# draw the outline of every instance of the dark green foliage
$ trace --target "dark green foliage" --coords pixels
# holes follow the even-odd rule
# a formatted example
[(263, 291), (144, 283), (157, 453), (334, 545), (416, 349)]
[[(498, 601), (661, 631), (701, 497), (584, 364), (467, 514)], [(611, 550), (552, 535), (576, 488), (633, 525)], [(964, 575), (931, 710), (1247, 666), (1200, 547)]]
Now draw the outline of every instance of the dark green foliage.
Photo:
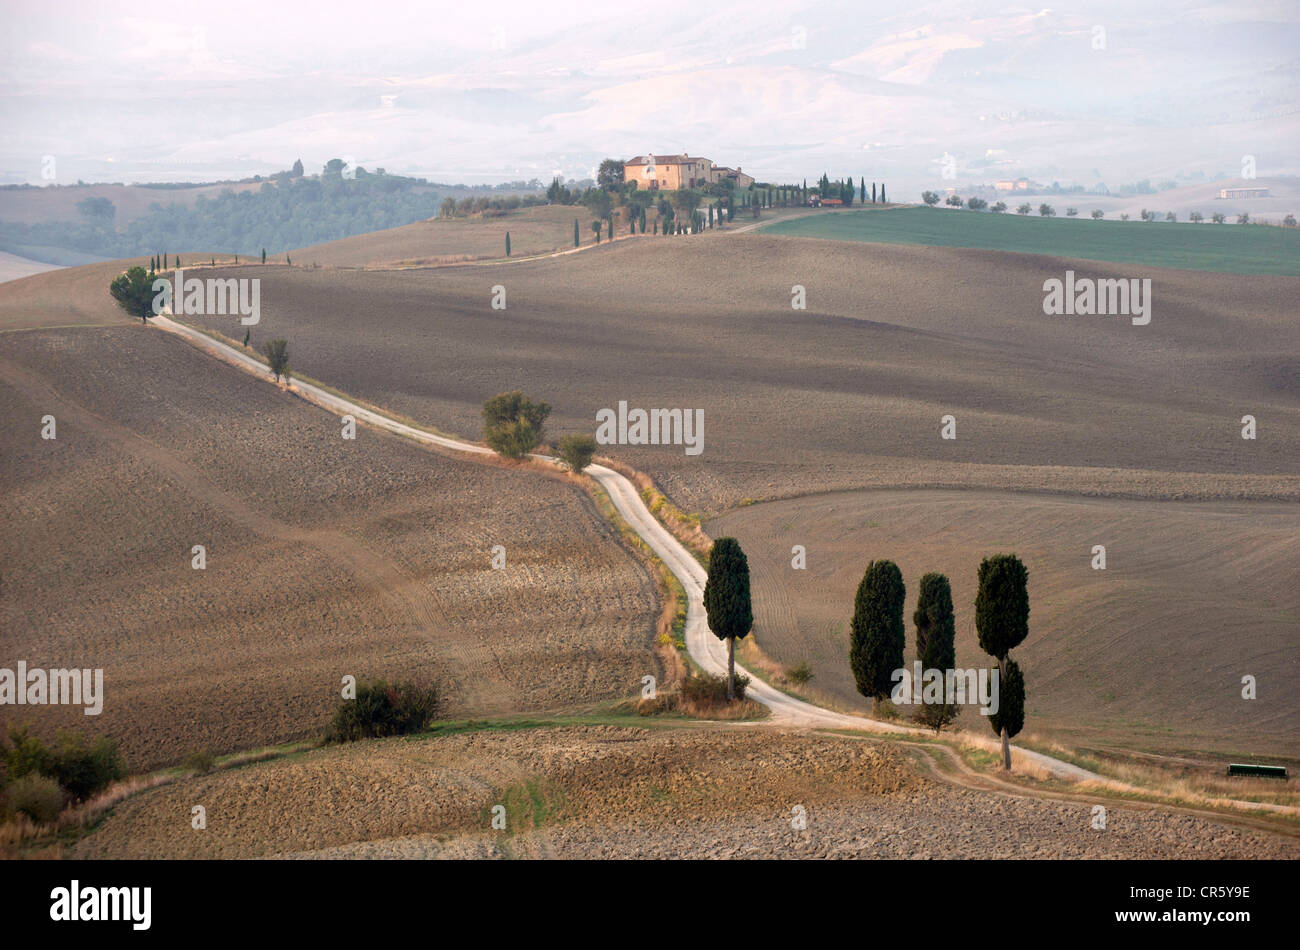
[(144, 323), (153, 313), (154, 293), (149, 275), (141, 266), (132, 266), (126, 273), (114, 278), (110, 285), (110, 292), (121, 308), (133, 317), (139, 316)]
[(581, 473), (591, 462), (596, 449), (596, 443), (593, 437), (589, 435), (570, 434), (563, 437), (558, 444), (559, 456), (574, 473)]
[(267, 358), (269, 366), (278, 383), (282, 377), (287, 381), (290, 375), (287, 341), (280, 339), (274, 339), (264, 344), (262, 348), (263, 355)]
[(894, 671), (902, 668), (905, 643), (903, 616), (905, 588), (900, 570), (893, 561), (881, 560), (870, 563), (858, 588), (851, 626), (850, 662), (859, 693), (878, 701), (888, 698), (892, 689)]
[(511, 243), (509, 231), (507, 231), (505, 237), (505, 253), (508, 258), (511, 254)]
[[(931, 572), (921, 578), (917, 607), (913, 616), (915, 631), (917, 659), (921, 661), (923, 670), (935, 669), (945, 671), (955, 668), (955, 624), (950, 583), (944, 574)], [(914, 718), (938, 732), (945, 725), (955, 720), (959, 712), (958, 707), (941, 699), (938, 703), (925, 703), (922, 695), (922, 704)], [(914, 690), (921, 689), (922, 683), (914, 684)]]
[(734, 683), (734, 654), (735, 640), (746, 636), (752, 628), (753, 621), (748, 561), (739, 543), (733, 536), (717, 539), (710, 552), (708, 574), (703, 597), (709, 628), (717, 637), (728, 641), (728, 665), (729, 699), (733, 694), (730, 684)]
[(326, 737), (327, 742), (345, 742), (368, 738), (381, 738), (416, 733), (426, 728), (436, 715), (438, 700), (436, 689), (432, 687), (420, 687), (410, 684), (388, 685), (383, 679), (376, 682), (358, 685), (355, 699), (342, 701), (333, 719)]
[(982, 560), (978, 573), (979, 586), (976, 601), (976, 624), (980, 647), (988, 654), (1000, 660), (1005, 658), (1009, 651), (1021, 643), (1028, 635), (1029, 600), (1027, 588), (1027, 569), (1015, 554), (993, 556)]
[(574, 246), (575, 248), (580, 246), (580, 235), (578, 219), (574, 218)]
[(704, 602), (709, 628), (719, 639), (744, 638), (753, 626), (749, 571), (747, 559), (737, 540), (731, 537), (717, 539), (711, 550), (704, 594)]
[(265, 265), (267, 254), (266, 249), (263, 247), (261, 251), (261, 262)]
[(1005, 725), (1007, 738), (1013, 737), (1023, 730), (1026, 694), (1024, 678), (1019, 666), (1012, 660), (1006, 660), (1006, 673), (999, 684), (999, 709), (997, 713), (989, 716), (989, 723), (995, 735), (1000, 735)]
[(39, 739), (29, 736), (25, 728), (10, 728), (9, 742), (2, 750), (8, 776), (13, 779), (31, 775), (42, 775), (57, 782), (71, 800), (84, 801), (125, 775), (125, 767), (115, 741), (106, 737), (98, 739), (91, 747), (86, 747), (81, 737), (70, 733), (60, 733), (55, 748), (48, 748)]
[(485, 403), (482, 412), (484, 423), (484, 441), (495, 451), (508, 458), (522, 458), (535, 449), (542, 441), (545, 421), (551, 412), (551, 407), (545, 402), (534, 403), (518, 390), (494, 396)]

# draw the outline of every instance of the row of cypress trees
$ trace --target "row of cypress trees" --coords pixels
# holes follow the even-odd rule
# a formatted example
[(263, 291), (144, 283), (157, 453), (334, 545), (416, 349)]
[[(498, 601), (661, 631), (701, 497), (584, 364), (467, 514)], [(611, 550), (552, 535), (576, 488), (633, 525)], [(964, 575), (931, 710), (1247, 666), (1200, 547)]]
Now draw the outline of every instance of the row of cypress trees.
[[(999, 554), (983, 559), (978, 570), (978, 591), (975, 603), (979, 647), (999, 662), (999, 712), (988, 717), (994, 733), (1001, 736), (1004, 768), (1010, 770), (1009, 740), (1023, 728), (1025, 692), (1023, 674), (1009, 653), (1027, 637), (1029, 608), (1026, 567), (1015, 554)], [(882, 560), (870, 562), (857, 591), (851, 629), (850, 662), (859, 692), (873, 699), (877, 707), (891, 695), (894, 671), (903, 668), (905, 641), (903, 610), (906, 590), (901, 573), (894, 561)], [(925, 669), (955, 669), (955, 629), (950, 582), (941, 572), (923, 575), (913, 620), (916, 631), (916, 654)], [(959, 710), (943, 702), (922, 705), (917, 719), (938, 730), (955, 718)]]

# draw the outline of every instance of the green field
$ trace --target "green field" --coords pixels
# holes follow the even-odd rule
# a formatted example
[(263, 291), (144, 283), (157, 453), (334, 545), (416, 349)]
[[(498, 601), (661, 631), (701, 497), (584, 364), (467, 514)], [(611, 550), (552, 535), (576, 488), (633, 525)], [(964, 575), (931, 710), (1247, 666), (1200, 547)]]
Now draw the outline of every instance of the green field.
[(772, 224), (763, 233), (840, 240), (987, 249), (1225, 273), (1300, 276), (1300, 229), (1275, 227), (1129, 221), (1095, 221), (1090, 218), (1057, 218), (911, 207), (907, 208), (827, 212)]

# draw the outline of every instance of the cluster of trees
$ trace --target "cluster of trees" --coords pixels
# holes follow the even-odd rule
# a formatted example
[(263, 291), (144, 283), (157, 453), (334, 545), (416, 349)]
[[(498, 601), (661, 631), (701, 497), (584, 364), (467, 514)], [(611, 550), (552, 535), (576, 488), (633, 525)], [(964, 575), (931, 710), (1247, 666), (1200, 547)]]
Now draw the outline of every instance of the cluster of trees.
[(34, 821), (52, 823), (68, 804), (85, 801), (125, 775), (125, 764), (113, 739), (102, 738), (87, 746), (80, 737), (69, 733), (61, 733), (52, 748), (30, 735), (26, 728), (10, 727), (7, 743), (0, 739), (0, 819), (5, 820), (12, 814), (25, 814)]
[(501, 197), (491, 197), (484, 195), (473, 196), (457, 199), (449, 196), (442, 199), (438, 211), (439, 217), (449, 218), (476, 215), (502, 215), (523, 208), (545, 205), (548, 201), (540, 194), (526, 194)]
[[(975, 603), (977, 632), (981, 648), (999, 663), (999, 710), (988, 718), (992, 729), (1002, 738), (1004, 768), (1010, 769), (1009, 740), (1023, 728), (1025, 692), (1023, 674), (1009, 653), (1028, 636), (1027, 569), (1015, 555), (996, 555), (983, 559), (978, 572), (979, 589)], [(903, 612), (906, 591), (901, 572), (893, 561), (871, 561), (857, 590), (851, 628), (850, 663), (859, 692), (873, 700), (877, 708), (890, 697), (895, 680), (894, 672), (904, 667), (905, 635)], [(922, 578), (914, 619), (916, 654), (925, 669), (955, 669), (955, 627), (950, 584), (945, 575), (930, 572)], [(937, 731), (955, 719), (959, 711), (942, 697), (939, 702), (922, 703), (916, 718)]]
[[(965, 207), (978, 211), (987, 207), (991, 212), (1000, 213), (1007, 211), (1007, 205), (1000, 201), (990, 207), (984, 199), (973, 197), (964, 201), (960, 196), (953, 194), (943, 199), (944, 203), (955, 208)], [(937, 205), (941, 199), (938, 193), (928, 190), (922, 192), (922, 201), (929, 206)], [(1141, 209), (1140, 220), (1148, 222), (1160, 220), (1162, 216), (1155, 210)], [(1050, 217), (1056, 216), (1056, 210), (1049, 204), (1041, 202), (1038, 209), (1039, 216)], [(1034, 209), (1027, 201), (1015, 208), (1018, 215), (1030, 215)], [(1192, 211), (1189, 216), (1191, 223), (1200, 223), (1206, 219), (1200, 211)], [(1223, 224), (1227, 217), (1222, 213), (1216, 212), (1211, 215), (1211, 221), (1216, 224)], [(1170, 211), (1163, 214), (1163, 221), (1174, 223), (1178, 220), (1177, 212)], [(1284, 227), (1297, 227), (1296, 218), (1289, 214), (1282, 221)], [(1250, 224), (1250, 215), (1244, 212), (1237, 215), (1237, 224)], [(1106, 215), (1102, 209), (1093, 209), (1090, 214), (1092, 219), (1101, 220)], [(1066, 217), (1077, 217), (1079, 213), (1078, 207), (1067, 207)], [(1127, 221), (1129, 217), (1127, 213), (1122, 213), (1119, 220)]]
[[(548, 403), (532, 400), (518, 390), (499, 394), (486, 401), (482, 409), (484, 441), (496, 452), (506, 458), (522, 459), (541, 445), (545, 436), (545, 422), (553, 409)], [(561, 438), (557, 447), (559, 457), (573, 473), (581, 473), (592, 461), (597, 444), (591, 435), (570, 434)]]

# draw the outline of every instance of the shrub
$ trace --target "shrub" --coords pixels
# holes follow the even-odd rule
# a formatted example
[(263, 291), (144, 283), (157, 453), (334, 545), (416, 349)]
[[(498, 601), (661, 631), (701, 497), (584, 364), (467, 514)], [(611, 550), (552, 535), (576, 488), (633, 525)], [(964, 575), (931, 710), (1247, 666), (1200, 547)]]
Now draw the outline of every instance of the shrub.
[(106, 788), (114, 781), (121, 779), (125, 773), (125, 768), (115, 740), (104, 736), (87, 748), (79, 735), (60, 734), (57, 748), (54, 754), (49, 776), (55, 779), (73, 799), (83, 801)]
[(56, 820), (63, 809), (65, 796), (63, 791), (55, 780), (39, 774), (29, 774), (16, 779), (8, 788), (9, 807), (14, 812), (24, 814), (39, 823), (50, 824)]
[(211, 772), (215, 766), (215, 758), (208, 750), (194, 750), (187, 754), (183, 761), (183, 767), (187, 770), (199, 774), (205, 774)]
[[(728, 677), (708, 674), (693, 674), (685, 679), (680, 690), (682, 698), (689, 702), (704, 705), (727, 705)], [(745, 690), (750, 681), (744, 673), (735, 675), (734, 683), (736, 700), (745, 699)]]
[(596, 447), (595, 439), (589, 435), (581, 435), (571, 434), (563, 437), (560, 441), (558, 447), (560, 457), (573, 473), (580, 473), (591, 463)]
[(542, 442), (545, 421), (550, 414), (552, 408), (545, 402), (532, 403), (520, 390), (496, 395), (485, 403), (482, 412), (484, 423), (484, 441), (495, 451), (508, 458), (522, 458), (537, 447)]
[(812, 679), (814, 675), (811, 667), (807, 660), (803, 660), (798, 664), (785, 670), (785, 676), (789, 681), (798, 685), (805, 685)]
[(422, 687), (407, 683), (390, 686), (383, 679), (372, 683), (358, 685), (356, 699), (343, 701), (335, 715), (326, 738), (328, 742), (344, 742), (367, 738), (380, 738), (414, 733), (423, 730), (435, 716), (438, 702), (436, 688)]

